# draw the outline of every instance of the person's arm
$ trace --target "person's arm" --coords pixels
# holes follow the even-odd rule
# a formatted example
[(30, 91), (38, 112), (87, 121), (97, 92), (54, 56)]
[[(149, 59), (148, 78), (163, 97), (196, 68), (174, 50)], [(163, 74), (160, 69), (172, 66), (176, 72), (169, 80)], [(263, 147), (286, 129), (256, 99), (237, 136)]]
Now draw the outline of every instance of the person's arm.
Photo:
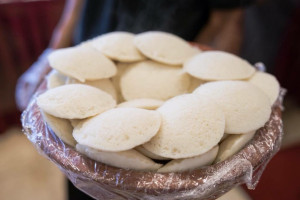
[(59, 22), (52, 35), (52, 37), (50, 42), (49, 47), (54, 49), (59, 48), (67, 47), (71, 45), (72, 43), (72, 37), (74, 29), (78, 21), (80, 13), (82, 9), (82, 7), (84, 0), (68, 0), (66, 3), (62, 16)]
[(46, 75), (50, 70), (50, 68), (47, 59), (48, 54), (54, 49), (67, 47), (72, 44), (72, 35), (75, 27), (78, 21), (84, 0), (68, 0), (66, 2), (64, 10), (60, 20), (53, 33), (50, 43), (48, 47), (41, 55), (38, 59), (18, 80), (16, 88), (16, 101), (17, 105), (20, 110), (24, 110), (28, 104), (32, 96), (36, 90), (38, 86), (42, 81)]
[(211, 46), (216, 49), (230, 52), (235, 54), (239, 54), (240, 49), (243, 35), (242, 36), (243, 20), (243, 10), (241, 7), (236, 9), (226, 10), (214, 10), (211, 14), (209, 22), (199, 34), (196, 39), (196, 42), (207, 45)]

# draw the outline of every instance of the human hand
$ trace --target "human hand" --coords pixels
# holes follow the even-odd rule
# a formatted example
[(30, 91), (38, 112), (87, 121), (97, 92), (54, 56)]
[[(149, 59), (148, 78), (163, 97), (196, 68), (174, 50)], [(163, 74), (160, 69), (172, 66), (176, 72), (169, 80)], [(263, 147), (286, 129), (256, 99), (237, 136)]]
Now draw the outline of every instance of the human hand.
[(17, 82), (15, 96), (17, 107), (22, 111), (26, 108), (32, 96), (46, 75), (50, 70), (51, 69), (48, 63), (47, 57), (52, 50), (53, 49), (46, 49), (41, 55), (35, 63), (24, 73), (20, 77)]

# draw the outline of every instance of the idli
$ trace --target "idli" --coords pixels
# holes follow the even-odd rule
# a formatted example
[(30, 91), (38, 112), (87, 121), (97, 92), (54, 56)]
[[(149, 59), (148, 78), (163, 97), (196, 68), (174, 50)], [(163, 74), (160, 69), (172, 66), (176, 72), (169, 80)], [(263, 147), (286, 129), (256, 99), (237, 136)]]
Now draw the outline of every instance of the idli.
[(199, 98), (197, 95), (191, 94), (180, 95), (167, 101), (159, 108), (156, 110), (162, 115), (162, 123), (159, 132), (148, 142), (142, 146), (151, 152), (160, 156), (175, 159), (191, 157), (205, 153), (218, 144), (224, 134), (225, 122), (224, 114), (217, 104), (216, 104), (208, 98), (204, 97)]
[(139, 51), (135, 46), (133, 42), (135, 35), (131, 33), (125, 32), (112, 32), (110, 33), (104, 34), (93, 39), (92, 42), (93, 47), (100, 51), (102, 53), (106, 56), (114, 60), (122, 62), (133, 62), (142, 60), (146, 59)]
[(151, 61), (144, 61), (130, 65), (126, 68), (120, 80), (121, 91), (124, 97), (127, 101), (133, 99), (146, 98), (162, 100), (166, 100), (170, 98), (187, 92), (190, 85), (190, 80), (189, 75), (183, 72), (181, 67), (176, 67), (158, 63)]
[(107, 110), (112, 108), (116, 106), (116, 101), (108, 94), (96, 88), (89, 86), (81, 84), (70, 84), (61, 86), (48, 90), (44, 93), (37, 97), (37, 102), (38, 106), (46, 112), (54, 116), (62, 118), (71, 119), (81, 119), (96, 115)]
[(51, 89), (65, 84), (67, 77), (64, 75), (55, 70), (52, 70), (47, 76), (46, 78), (47, 82), (47, 89)]
[(155, 154), (149, 151), (142, 146), (140, 146), (142, 145), (138, 146), (134, 149), (136, 150), (145, 156), (152, 159), (157, 160), (170, 160), (170, 158), (166, 158)]
[(171, 172), (180, 172), (184, 171), (191, 170), (204, 166), (206, 166), (212, 164), (216, 157), (218, 152), (219, 147), (217, 146), (216, 146), (213, 148), (205, 153), (194, 157), (182, 159), (178, 159), (172, 160), (159, 169), (158, 168), (158, 172), (162, 173)]
[(147, 57), (153, 60), (163, 63), (171, 65), (179, 65), (183, 64), (186, 60), (195, 55), (196, 51), (191, 45), (179, 37), (175, 35), (169, 33), (156, 31), (149, 31), (136, 35), (134, 42), (135, 46)]
[(280, 85), (276, 78), (273, 75), (266, 73), (258, 71), (249, 79), (249, 82), (253, 84), (259, 88), (269, 97), (271, 104), (274, 104), (278, 97), (280, 89)]
[(46, 122), (47, 124), (60, 139), (67, 144), (71, 146), (75, 147), (76, 143), (76, 142), (72, 135), (73, 128), (70, 123), (67, 119), (59, 118), (58, 118), (46, 113), (45, 111), (41, 111), (43, 118)]
[(49, 54), (48, 59), (50, 66), (58, 71), (63, 74), (77, 79), (83, 82), (87, 80), (95, 80), (112, 77), (116, 74), (116, 68), (115, 64), (101, 53), (95, 49), (91, 48), (87, 46), (82, 45), (80, 46), (72, 47), (60, 49), (56, 50)]
[(245, 134), (229, 135), (220, 145), (219, 151), (215, 161), (216, 162), (224, 161), (225, 160), (236, 153), (241, 149), (254, 137), (255, 133), (255, 131), (252, 131), (252, 132)]
[(68, 77), (66, 81), (66, 84), (85, 84), (99, 89), (103, 91), (108, 93), (109, 94), (116, 100), (117, 100), (117, 92), (111, 80), (109, 79), (103, 79), (91, 81), (87, 81), (83, 83), (73, 78)]
[(122, 151), (131, 149), (148, 141), (155, 135), (156, 135), (160, 127), (161, 121), (161, 117), (159, 112), (136, 108), (116, 108), (107, 111), (96, 116), (88, 119), (78, 124), (73, 131), (73, 135), (75, 139), (79, 144), (86, 145), (93, 148), (105, 151)]
[(190, 59), (184, 63), (184, 70), (192, 76), (200, 79), (209, 81), (222, 80), (237, 80), (246, 79), (252, 76), (255, 72), (255, 68), (251, 64), (244, 60), (239, 57), (229, 53), (220, 51), (207, 51), (202, 53), (198, 54)]
[(257, 129), (263, 126), (268, 120), (270, 116), (271, 112), (271, 105), (269, 99), (265, 93), (251, 83), (244, 81), (218, 81), (206, 83), (197, 88), (194, 92), (194, 94), (197, 94), (201, 99), (206, 97), (210, 98), (218, 104), (223, 111), (225, 115), (226, 125), (225, 129), (225, 133), (234, 134), (238, 134), (242, 132), (249, 132)]
[(118, 152), (108, 152), (102, 151), (86, 146), (78, 144), (76, 146), (76, 150), (90, 158), (99, 162), (116, 167), (126, 169), (131, 169), (145, 171), (155, 171), (160, 168), (163, 164), (159, 164), (144, 156), (135, 150), (132, 149), (130, 150)]

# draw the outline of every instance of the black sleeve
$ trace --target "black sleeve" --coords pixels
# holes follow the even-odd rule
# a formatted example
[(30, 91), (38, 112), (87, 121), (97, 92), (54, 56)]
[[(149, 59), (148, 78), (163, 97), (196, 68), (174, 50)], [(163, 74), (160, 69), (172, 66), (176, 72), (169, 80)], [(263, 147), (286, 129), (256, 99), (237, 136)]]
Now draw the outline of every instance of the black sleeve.
[(254, 3), (254, 0), (208, 0), (209, 3), (211, 8), (218, 9), (225, 9), (240, 8), (238, 7), (242, 8), (250, 5)]

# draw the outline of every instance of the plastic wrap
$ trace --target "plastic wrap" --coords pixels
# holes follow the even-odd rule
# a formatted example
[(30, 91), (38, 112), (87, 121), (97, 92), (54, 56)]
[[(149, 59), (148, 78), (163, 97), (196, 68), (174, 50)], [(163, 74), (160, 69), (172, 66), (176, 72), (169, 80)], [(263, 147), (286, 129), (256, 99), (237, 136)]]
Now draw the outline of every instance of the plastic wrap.
[(220, 196), (236, 186), (242, 184), (247, 184), (248, 189), (254, 189), (258, 182), (261, 175), (269, 160), (273, 157), (280, 147), (283, 134), (281, 117), (282, 103), (282, 99), (284, 95), (284, 90), (281, 90), (279, 98), (272, 108), (272, 113), (270, 119), (263, 128), (259, 129), (252, 140), (240, 151), (226, 160), (208, 167), (186, 172), (176, 173), (165, 173), (145, 172), (115, 168), (99, 162), (92, 160), (76, 151), (75, 149), (63, 143), (47, 126), (43, 120), (39, 109), (36, 103), (36, 96), (45, 90), (45, 81), (41, 86), (29, 105), (22, 115), (22, 119), (23, 129), (28, 138), (42, 154), (55, 163), (77, 188), (97, 199), (200, 199), (214, 199)]

